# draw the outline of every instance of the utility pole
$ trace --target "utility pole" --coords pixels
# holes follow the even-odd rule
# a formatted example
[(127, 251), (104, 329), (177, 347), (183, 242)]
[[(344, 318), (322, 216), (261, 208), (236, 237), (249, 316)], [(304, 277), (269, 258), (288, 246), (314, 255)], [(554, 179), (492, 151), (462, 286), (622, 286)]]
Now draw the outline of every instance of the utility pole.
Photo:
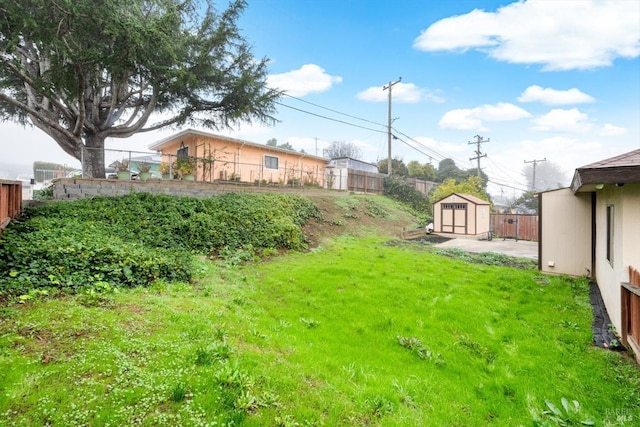
[(397, 81), (393, 82), (389, 82), (388, 85), (383, 87), (383, 91), (388, 89), (388, 151), (388, 160), (387, 164), (388, 168), (388, 176), (391, 176), (392, 170), (392, 156), (391, 149), (392, 135), (391, 128), (392, 120), (391, 116), (392, 106), (392, 86), (400, 82), (402, 78), (400, 76)]
[(537, 160), (535, 159), (531, 161), (524, 161), (525, 164), (530, 163), (534, 164), (533, 165), (533, 169), (532, 186), (532, 191), (535, 192), (536, 190), (536, 167), (537, 163), (543, 162), (546, 161), (546, 156), (545, 158), (541, 160)]
[(477, 160), (477, 175), (480, 179), (481, 176), (480, 173), (481, 170), (480, 165), (480, 159), (487, 156), (487, 154), (482, 154), (480, 150), (480, 145), (485, 142), (489, 142), (490, 138), (485, 140), (481, 136), (477, 135), (473, 137), (476, 138), (476, 142), (468, 142), (468, 145), (473, 144), (477, 145), (476, 146), (476, 151), (475, 149), (476, 156), (469, 159), (470, 161), (475, 160)]

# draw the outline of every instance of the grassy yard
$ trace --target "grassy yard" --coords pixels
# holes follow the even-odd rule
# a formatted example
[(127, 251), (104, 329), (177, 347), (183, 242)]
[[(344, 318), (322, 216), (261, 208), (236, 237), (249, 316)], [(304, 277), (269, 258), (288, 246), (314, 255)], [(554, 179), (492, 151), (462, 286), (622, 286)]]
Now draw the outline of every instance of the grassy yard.
[(202, 263), (196, 284), (165, 285), (161, 280), (150, 287), (115, 291), (107, 286), (75, 295), (35, 296), (22, 304), (16, 300), (0, 307), (0, 425), (167, 425), (305, 425), (458, 426), (577, 425), (583, 421), (603, 425), (636, 425), (640, 420), (640, 372), (626, 355), (592, 348), (587, 281), (539, 275), (536, 271), (470, 263), (435, 253), (429, 246), (396, 242), (380, 237), (359, 238), (339, 237), (307, 253), (292, 253), (255, 264)]

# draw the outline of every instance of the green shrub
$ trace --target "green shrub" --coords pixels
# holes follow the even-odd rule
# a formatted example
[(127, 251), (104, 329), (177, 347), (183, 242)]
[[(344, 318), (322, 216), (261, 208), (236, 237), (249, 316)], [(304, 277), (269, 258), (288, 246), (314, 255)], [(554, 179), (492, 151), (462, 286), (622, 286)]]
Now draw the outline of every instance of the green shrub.
[(433, 221), (432, 212), (432, 206), (427, 196), (416, 190), (414, 186), (408, 184), (403, 181), (393, 177), (386, 177), (384, 183), (384, 195), (408, 205), (417, 215), (419, 217), (420, 225), (425, 225)]
[(206, 199), (145, 194), (134, 194), (120, 197), (99, 197), (71, 202), (56, 202), (27, 209), (22, 217), (11, 223), (0, 238), (0, 271), (8, 273), (0, 277), (0, 292), (23, 292), (33, 288), (56, 287), (76, 290), (90, 286), (95, 282), (105, 282), (115, 286), (145, 286), (157, 279), (172, 281), (189, 281), (193, 274), (192, 253), (211, 255), (245, 252), (252, 254), (265, 249), (303, 249), (307, 243), (300, 227), (312, 217), (320, 217), (317, 208), (309, 200), (293, 195), (263, 194), (228, 194)]

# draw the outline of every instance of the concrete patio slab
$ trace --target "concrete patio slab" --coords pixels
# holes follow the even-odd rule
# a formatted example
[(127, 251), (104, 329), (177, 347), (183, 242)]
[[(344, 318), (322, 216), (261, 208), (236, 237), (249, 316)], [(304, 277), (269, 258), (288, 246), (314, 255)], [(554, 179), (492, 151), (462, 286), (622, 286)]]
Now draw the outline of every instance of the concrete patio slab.
[(515, 257), (538, 259), (538, 242), (495, 239), (490, 241), (488, 240), (478, 240), (462, 238), (454, 238), (445, 242), (434, 245), (439, 248), (457, 248), (465, 251), (474, 253), (489, 252), (493, 252)]

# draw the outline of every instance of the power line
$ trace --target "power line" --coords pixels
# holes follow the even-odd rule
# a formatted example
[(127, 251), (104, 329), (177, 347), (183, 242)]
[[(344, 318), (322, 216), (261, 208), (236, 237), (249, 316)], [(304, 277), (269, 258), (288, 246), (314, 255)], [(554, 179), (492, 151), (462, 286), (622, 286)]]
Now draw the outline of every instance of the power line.
[(395, 132), (401, 135), (424, 148), (434, 153), (434, 156), (428, 155), (430, 157), (439, 157), (441, 161), (442, 160), (448, 157), (444, 155), (418, 141), (395, 128), (392, 128)]
[(489, 179), (488, 182), (501, 186), (513, 189), (520, 191), (526, 192), (527, 191), (526, 188), (518, 187), (512, 185), (506, 184), (502, 182), (497, 181), (494, 179)]
[[(392, 139), (397, 139), (409, 147), (421, 154), (426, 156), (430, 159), (434, 159), (439, 161), (448, 158), (450, 158), (463, 165), (467, 162), (451, 156), (447, 156), (411, 137), (398, 129), (392, 127), (393, 132), (403, 136), (426, 151), (422, 150), (396, 135), (392, 134)], [(382, 134), (388, 134), (388, 130), (375, 129), (370, 127), (360, 125), (347, 121), (334, 118), (288, 105), (277, 101), (277, 104), (290, 109), (317, 117), (354, 127)], [(352, 115), (319, 105), (290, 95), (285, 95), (291, 98), (306, 103), (313, 106), (358, 120), (370, 123), (379, 126), (385, 126), (384, 124), (373, 121)], [(499, 182), (495, 178), (488, 181), (494, 184), (521, 191), (528, 191), (525, 189)], [(516, 180), (511, 177), (496, 163), (485, 154), (482, 157), (487, 157), (489, 161), (500, 169), (506, 175), (512, 185)]]
[[(382, 130), (376, 129), (337, 119), (292, 106), (280, 102), (276, 102), (277, 104), (287, 108), (317, 117), (359, 128), (383, 134), (389, 133)], [(403, 141), (405, 144), (430, 158), (434, 158), (437, 160), (441, 160), (447, 158), (451, 158), (461, 163), (466, 163), (459, 159), (444, 155), (418, 141), (397, 129), (392, 127), (393, 131), (404, 136), (406, 138), (419, 145), (434, 154), (426, 153)], [(355, 116), (326, 107), (289, 95), (284, 95), (288, 97), (335, 113), (380, 126), (385, 126), (384, 124)]]
[(283, 94), (286, 96), (301, 102), (329, 111), (342, 115), (359, 120), (370, 123), (376, 125), (383, 126), (387, 125), (363, 118), (346, 113), (333, 109), (319, 105), (291, 95)]
[(394, 135), (393, 138), (398, 140), (402, 142), (409, 147), (428, 157), (429, 159), (433, 159), (433, 156), (430, 155), (408, 143), (408, 142)]
[(280, 102), (276, 102), (278, 105), (311, 115), (336, 122), (355, 127), (379, 133), (386, 134), (386, 131), (367, 127), (338, 119), (333, 118), (312, 112), (291, 106)]
[(487, 160), (493, 165), (503, 174), (505, 178), (512, 182), (517, 182), (520, 180), (514, 178), (507, 172), (508, 168), (504, 168), (494, 161), (491, 157), (487, 157)]

